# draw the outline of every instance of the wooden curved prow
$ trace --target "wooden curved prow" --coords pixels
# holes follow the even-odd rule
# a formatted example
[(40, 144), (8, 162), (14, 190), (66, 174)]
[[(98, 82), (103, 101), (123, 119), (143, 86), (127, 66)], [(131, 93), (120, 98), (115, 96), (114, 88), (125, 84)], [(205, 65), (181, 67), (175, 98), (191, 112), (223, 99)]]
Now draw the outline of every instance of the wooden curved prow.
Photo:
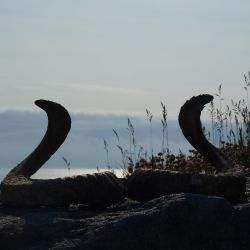
[(42, 166), (58, 149), (64, 141), (68, 134), (70, 130), (71, 126), (71, 119), (67, 110), (61, 105), (51, 101), (43, 100), (38, 100), (34, 103), (46, 112), (48, 117), (48, 125), (47, 130), (42, 140), (35, 150), (20, 163), (14, 168), (10, 171), (6, 178), (11, 175), (21, 175), (28, 178), (38, 171)]
[(202, 129), (200, 118), (201, 112), (206, 104), (213, 100), (213, 96), (206, 94), (196, 96), (185, 102), (185, 103), (181, 108), (178, 119), (180, 127), (185, 137), (189, 142), (199, 153), (203, 155), (205, 159), (211, 163), (219, 171), (235, 167), (235, 163), (229, 159), (225, 159), (220, 153), (218, 149), (209, 142), (203, 134)]

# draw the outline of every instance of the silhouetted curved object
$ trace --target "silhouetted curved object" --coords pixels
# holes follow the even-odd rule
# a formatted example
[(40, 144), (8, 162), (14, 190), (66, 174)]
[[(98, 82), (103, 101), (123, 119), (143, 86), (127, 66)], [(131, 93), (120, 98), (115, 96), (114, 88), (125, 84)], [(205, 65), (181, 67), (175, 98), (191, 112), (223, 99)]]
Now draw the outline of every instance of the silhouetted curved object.
[(140, 201), (146, 201), (165, 195), (176, 193), (195, 193), (222, 197), (233, 203), (238, 203), (246, 200), (245, 191), (246, 193), (246, 179), (244, 173), (239, 171), (231, 172), (222, 172), (215, 175), (198, 173), (187, 173), (155, 169), (138, 169), (132, 173), (127, 180), (128, 196), (133, 199)]
[(0, 185), (0, 201), (3, 205), (12, 206), (34, 207), (35, 206), (66, 206), (70, 204), (84, 204), (97, 207), (104, 207), (119, 201), (125, 197), (125, 190), (124, 186), (115, 175), (109, 172), (102, 173), (98, 173), (91, 175), (82, 175), (70, 177), (44, 180), (38, 180), (30, 178), (57, 150), (66, 138), (71, 126), (71, 119), (66, 109), (62, 106), (54, 102), (43, 100), (38, 100), (34, 103), (46, 112), (48, 117), (48, 125), (46, 133), (41, 142), (33, 152), (14, 168), (10, 171)]
[(208, 142), (203, 133), (200, 118), (200, 114), (205, 105), (214, 99), (211, 95), (199, 95), (185, 102), (180, 111), (179, 116), (179, 124), (184, 135), (194, 148), (206, 158), (211, 163), (217, 168), (218, 173), (213, 175), (198, 173), (186, 173), (154, 169), (138, 169), (128, 178), (127, 185), (129, 197), (136, 200), (145, 201), (164, 195), (175, 193), (186, 193), (186, 192), (220, 196), (225, 198), (231, 202), (235, 203), (245, 201), (246, 183), (245, 173), (237, 168), (234, 162), (224, 157), (220, 154), (218, 149)]
[(232, 161), (222, 156), (217, 148), (210, 143), (205, 137), (203, 133), (200, 118), (201, 112), (203, 109), (205, 104), (209, 103), (213, 100), (213, 96), (206, 94), (202, 94), (204, 95), (194, 96), (189, 100), (185, 102), (185, 104), (181, 107), (178, 120), (179, 120), (179, 124), (182, 131), (185, 137), (189, 142), (199, 153), (203, 155), (206, 160), (208, 161), (219, 171), (235, 167), (235, 163)]
[(42, 166), (58, 149), (64, 141), (68, 134), (70, 130), (71, 126), (71, 119), (66, 109), (61, 105), (51, 101), (42, 100), (36, 100), (35, 104), (46, 112), (48, 117), (48, 125), (47, 130), (41, 142), (33, 152), (14, 168), (10, 172), (7, 176), (12, 175), (20, 175), (24, 176), (28, 178), (38, 171)]

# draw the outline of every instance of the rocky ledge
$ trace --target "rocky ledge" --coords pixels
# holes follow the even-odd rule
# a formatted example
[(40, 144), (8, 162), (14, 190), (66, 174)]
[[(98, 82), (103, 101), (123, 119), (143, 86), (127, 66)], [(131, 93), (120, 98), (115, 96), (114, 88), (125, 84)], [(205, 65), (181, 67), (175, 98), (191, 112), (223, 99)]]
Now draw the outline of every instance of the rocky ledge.
[(212, 249), (229, 250), (250, 249), (250, 203), (233, 206), (223, 198), (187, 193), (163, 196), (144, 203), (140, 203), (130, 200), (125, 200), (121, 203), (103, 210), (92, 210), (84, 206), (72, 206), (68, 208), (38, 208), (34, 209), (6, 208), (0, 207), (0, 249), (73, 249), (96, 250), (142, 250), (195, 249)]

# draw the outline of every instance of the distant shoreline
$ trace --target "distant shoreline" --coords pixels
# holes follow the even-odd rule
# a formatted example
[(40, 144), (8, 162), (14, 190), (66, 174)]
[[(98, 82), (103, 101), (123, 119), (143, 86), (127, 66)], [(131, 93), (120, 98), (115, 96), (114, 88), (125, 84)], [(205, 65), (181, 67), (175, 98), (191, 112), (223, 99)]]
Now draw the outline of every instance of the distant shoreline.
[[(72, 167), (71, 166), (70, 171), (65, 167), (55, 168), (56, 167), (52, 168), (42, 168), (36, 173), (31, 177), (34, 179), (52, 179), (66, 177), (70, 177), (75, 175), (92, 174), (94, 173), (108, 171), (108, 169), (106, 168), (100, 168), (98, 171), (97, 168), (76, 168)], [(0, 180), (1, 182), (6, 175), (11, 169), (12, 168), (2, 168), (4, 169), (0, 169)], [(118, 177), (122, 177), (122, 169), (114, 169), (115, 173)]]

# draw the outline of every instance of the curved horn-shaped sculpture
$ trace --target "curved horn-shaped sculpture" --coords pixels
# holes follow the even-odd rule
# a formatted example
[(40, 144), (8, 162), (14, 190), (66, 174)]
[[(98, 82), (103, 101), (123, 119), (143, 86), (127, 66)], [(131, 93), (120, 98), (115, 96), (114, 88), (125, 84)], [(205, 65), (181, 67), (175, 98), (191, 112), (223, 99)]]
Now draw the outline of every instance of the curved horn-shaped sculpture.
[(6, 175), (0, 186), (0, 201), (3, 205), (12, 206), (66, 206), (70, 204), (86, 204), (92, 206), (107, 206), (123, 199), (125, 195), (125, 190), (124, 186), (114, 174), (108, 172), (102, 173), (98, 173), (91, 175), (82, 175), (70, 177), (44, 180), (36, 180), (30, 178), (57, 150), (64, 141), (71, 127), (71, 119), (66, 109), (59, 104), (49, 101), (39, 100), (34, 103), (41, 108), (47, 113), (48, 119), (48, 127), (46, 133), (41, 142), (34, 151)]
[(185, 102), (185, 103), (181, 108), (178, 119), (180, 127), (185, 137), (189, 142), (199, 153), (203, 155), (205, 159), (211, 163), (219, 171), (235, 167), (235, 163), (233, 161), (226, 159), (220, 154), (218, 149), (210, 143), (208, 141), (203, 134), (202, 129), (200, 118), (201, 112), (203, 109), (205, 104), (209, 103), (213, 100), (213, 96), (206, 94), (193, 97), (189, 100)]
[(68, 134), (70, 130), (71, 126), (71, 119), (66, 109), (61, 105), (51, 101), (42, 100), (36, 100), (35, 104), (46, 112), (48, 117), (48, 125), (47, 130), (41, 142), (33, 152), (14, 168), (10, 172), (7, 176), (12, 175), (22, 175), (26, 177), (30, 177), (39, 170), (42, 166), (58, 149), (64, 141)]
[[(144, 201), (168, 194), (185, 192), (206, 194), (220, 196), (225, 198), (232, 202), (237, 202), (245, 200), (246, 180), (244, 173), (241, 171), (218, 171), (218, 173), (213, 175), (197, 173), (186, 173), (154, 169), (137, 169), (127, 180), (128, 194), (131, 198)], [(200, 96), (193, 97), (182, 106), (179, 116), (179, 124), (184, 135), (194, 148), (219, 170), (231, 169), (235, 166), (234, 162), (226, 159), (220, 154), (218, 149), (208, 142), (203, 133), (200, 120), (200, 115), (204, 105), (213, 100), (212, 95), (198, 95)]]

